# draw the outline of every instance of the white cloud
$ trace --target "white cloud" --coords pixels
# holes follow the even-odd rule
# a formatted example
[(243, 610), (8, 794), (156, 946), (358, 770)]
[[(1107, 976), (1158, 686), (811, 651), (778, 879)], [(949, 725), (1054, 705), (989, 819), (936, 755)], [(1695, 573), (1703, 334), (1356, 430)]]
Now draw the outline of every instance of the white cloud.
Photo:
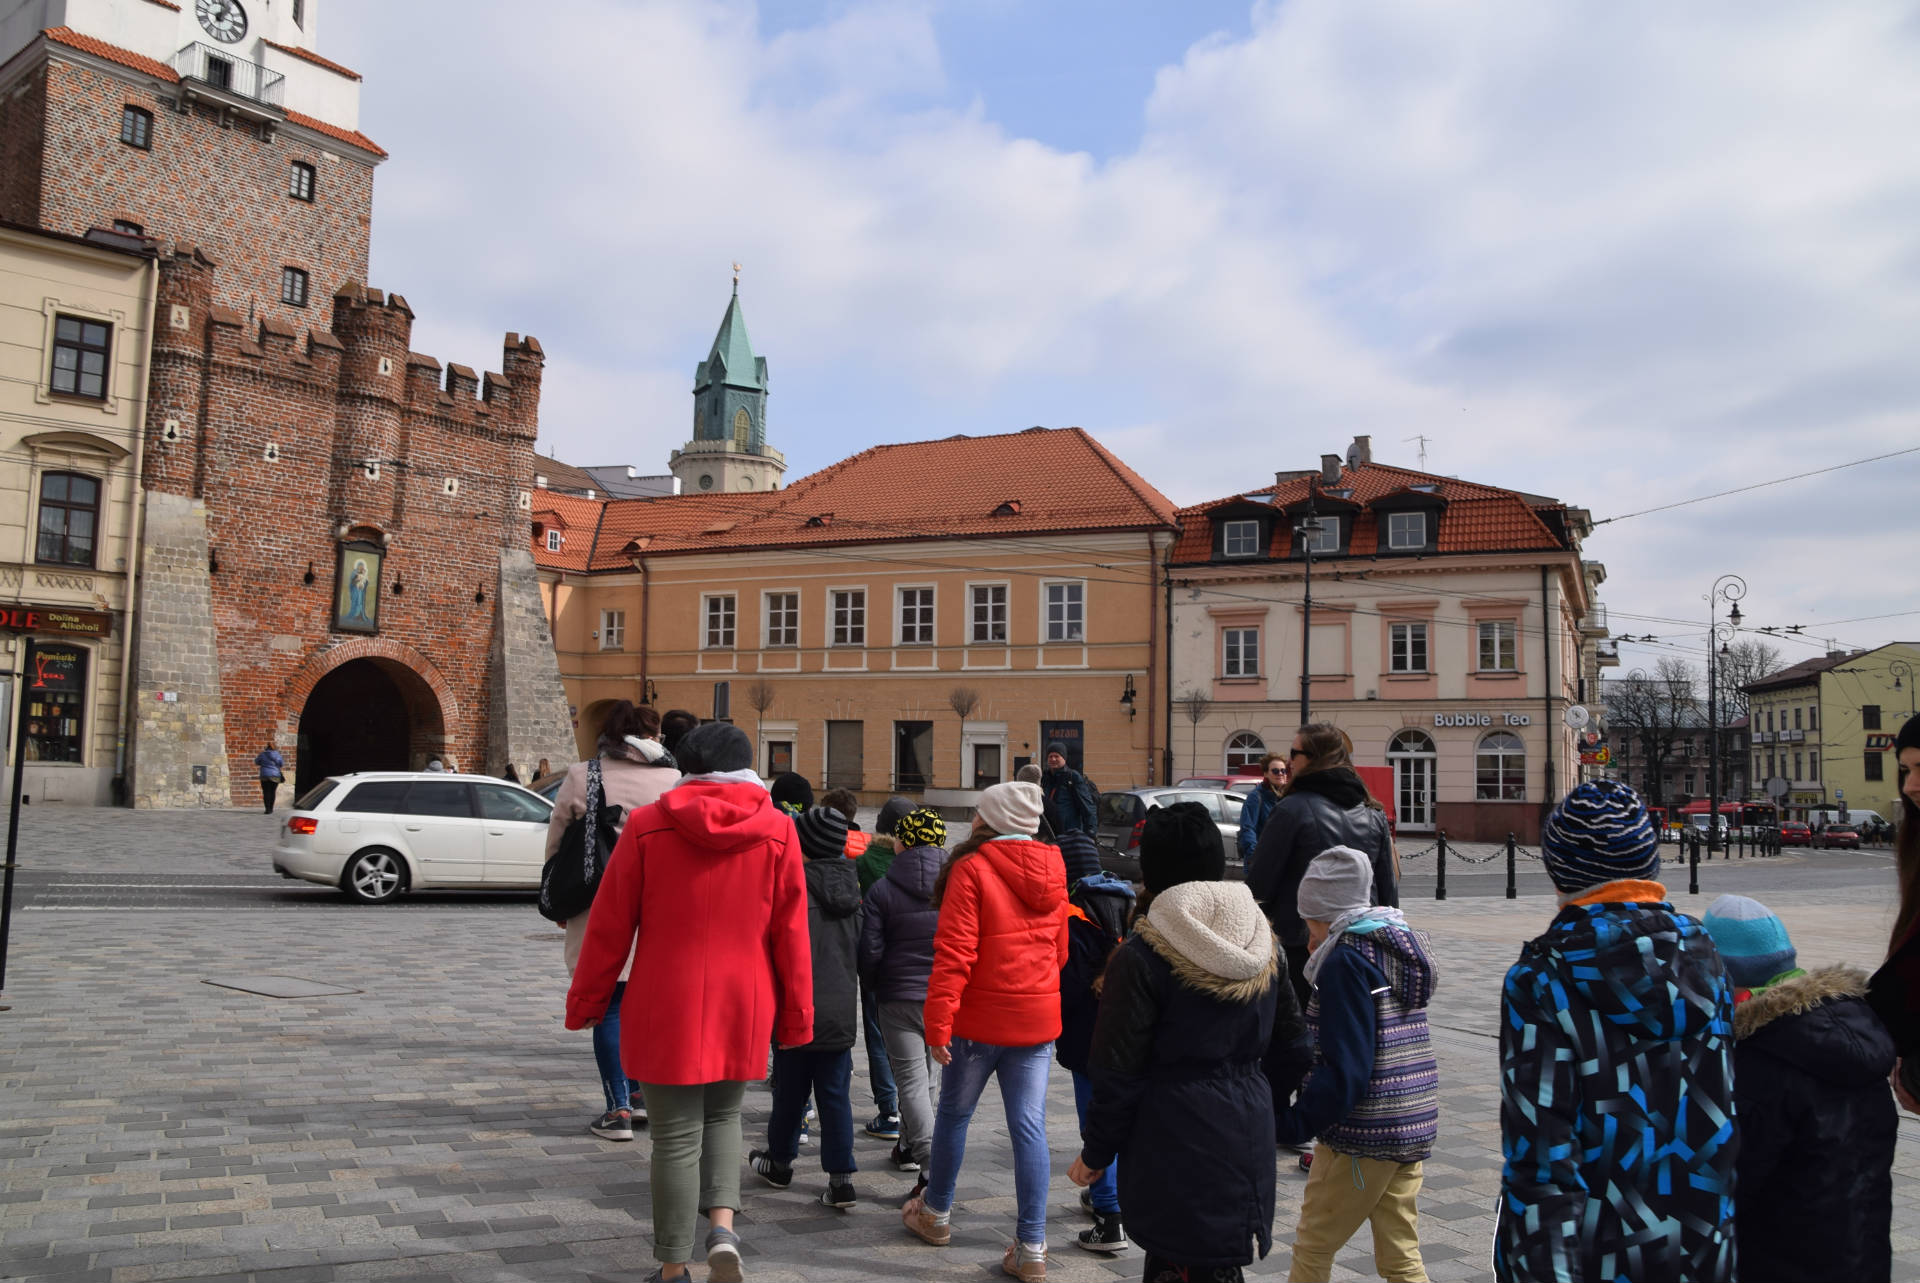
[[(494, 326), (537, 332), (550, 350), (544, 438), (570, 456), (659, 467), (685, 434), (690, 376), (718, 318), (728, 261), (743, 259), (753, 337), (774, 366), (776, 440), (802, 467), (957, 416), (987, 431), (1027, 424), (1036, 401), (1077, 403), (1139, 469), (1181, 501), (1213, 496), (1371, 431), (1382, 456), (1412, 464), (1411, 435), (1429, 435), (1434, 469), (1560, 495), (1604, 515), (1912, 443), (1920, 367), (1910, 353), (1920, 299), (1920, 85), (1910, 73), (1920, 35), (1911, 4), (1568, 3), (1527, 0), (1296, 0), (1256, 7), (1249, 37), (1207, 39), (1160, 73), (1137, 151), (1103, 162), (1005, 132), (988, 101), (955, 111), (931, 8), (867, 3), (768, 38), (748, 5), (571, 0), (565, 23), (528, 24), (521, 4), (377, 5), (336, 8), (331, 36), (378, 19), (383, 41), (354, 51), (368, 77), (367, 128), (396, 151), (379, 176), (375, 282), (404, 289), (420, 310), (422, 350)], [(1920, 606), (1915, 572), (1877, 557), (1920, 470), (1910, 461), (1605, 528), (1588, 550), (1611, 565), (1610, 601), (1643, 614), (1678, 616), (1722, 569), (1748, 573), (1757, 621), (1839, 618), (1850, 601)]]

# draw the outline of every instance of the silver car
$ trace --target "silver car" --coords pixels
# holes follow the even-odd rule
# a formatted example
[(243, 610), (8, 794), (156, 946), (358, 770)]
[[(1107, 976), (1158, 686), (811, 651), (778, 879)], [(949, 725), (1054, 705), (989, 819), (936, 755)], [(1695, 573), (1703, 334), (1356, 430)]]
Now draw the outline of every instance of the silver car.
[(1099, 800), (1096, 837), (1101, 847), (1102, 864), (1110, 873), (1136, 881), (1140, 878), (1138, 846), (1148, 811), (1182, 802), (1195, 802), (1208, 809), (1220, 831), (1227, 860), (1227, 877), (1240, 880), (1245, 875), (1239, 861), (1237, 842), (1244, 795), (1224, 789), (1175, 786), (1137, 789), (1103, 794)]

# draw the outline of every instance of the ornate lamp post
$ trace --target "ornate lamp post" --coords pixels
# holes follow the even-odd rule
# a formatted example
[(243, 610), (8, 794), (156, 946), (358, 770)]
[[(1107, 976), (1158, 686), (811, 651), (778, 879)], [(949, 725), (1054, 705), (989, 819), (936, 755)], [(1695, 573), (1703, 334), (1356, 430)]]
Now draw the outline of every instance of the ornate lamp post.
[[(1707, 598), (1709, 605), (1708, 672), (1709, 765), (1709, 794), (1710, 806), (1707, 841), (1710, 853), (1717, 843), (1720, 818), (1721, 759), (1718, 718), (1717, 660), (1727, 641), (1738, 629), (1742, 621), (1738, 602), (1746, 595), (1747, 587), (1742, 577), (1728, 573), (1716, 580)], [(1690, 894), (1699, 894), (1697, 844), (1690, 876)], [(1730, 603), (1730, 611), (1725, 623), (1717, 619), (1720, 601)]]
[(1311, 635), (1312, 613), (1311, 578), (1315, 540), (1323, 528), (1312, 503), (1313, 490), (1310, 482), (1308, 509), (1301, 523), (1293, 528), (1295, 544), (1303, 550), (1304, 560), (1303, 629), (1299, 725), (1304, 726), (1311, 722)]
[(1893, 690), (1901, 690), (1904, 679), (1910, 700), (1910, 718), (1916, 714), (1916, 702), (1913, 681), (1914, 676), (1912, 666), (1904, 660), (1894, 659), (1889, 664), (1889, 670), (1894, 676)]

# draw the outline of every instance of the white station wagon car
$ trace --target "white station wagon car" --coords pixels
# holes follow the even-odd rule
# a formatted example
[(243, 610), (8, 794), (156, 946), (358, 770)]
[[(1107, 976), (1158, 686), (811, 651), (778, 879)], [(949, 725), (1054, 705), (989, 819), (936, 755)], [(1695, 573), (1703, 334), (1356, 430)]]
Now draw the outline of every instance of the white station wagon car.
[(300, 797), (282, 825), (272, 864), (284, 876), (336, 887), (363, 903), (385, 903), (404, 890), (459, 889), (527, 889), (539, 887), (552, 803), (521, 787), (492, 777), (425, 772), (366, 772), (327, 778)]

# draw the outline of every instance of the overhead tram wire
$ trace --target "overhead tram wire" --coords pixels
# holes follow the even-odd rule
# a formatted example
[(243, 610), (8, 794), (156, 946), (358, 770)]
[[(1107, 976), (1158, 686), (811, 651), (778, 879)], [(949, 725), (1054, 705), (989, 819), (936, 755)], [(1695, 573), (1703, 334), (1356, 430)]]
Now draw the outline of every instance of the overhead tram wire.
[(1920, 446), (1914, 446), (1877, 455), (1699, 496), (1684, 500), (1596, 520), (1593, 524), (1597, 526), (1684, 507), (1711, 500), (1754, 491), (1920, 452)]

